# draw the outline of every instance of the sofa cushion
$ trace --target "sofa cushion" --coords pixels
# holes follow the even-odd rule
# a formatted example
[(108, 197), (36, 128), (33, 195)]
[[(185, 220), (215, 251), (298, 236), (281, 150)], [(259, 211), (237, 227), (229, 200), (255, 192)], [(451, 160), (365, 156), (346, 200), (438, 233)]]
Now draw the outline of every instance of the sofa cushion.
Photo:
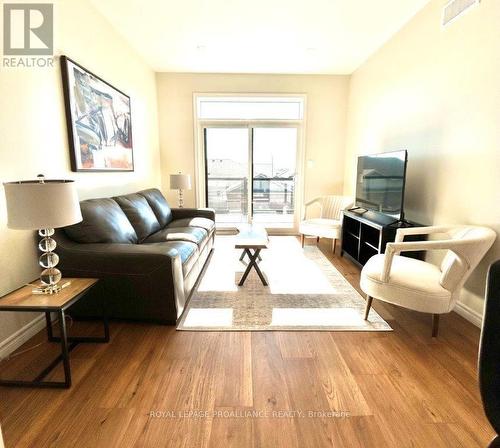
[(139, 242), (141, 242), (150, 235), (158, 231), (161, 227), (159, 222), (156, 216), (145, 197), (136, 193), (127, 195), (115, 197), (114, 200), (116, 201), (123, 211), (132, 225), (137, 235)]
[[(198, 260), (200, 253), (198, 247), (195, 243), (184, 241), (169, 241), (160, 243), (164, 247), (170, 249), (175, 249), (179, 254), (181, 261), (183, 273), (184, 276), (188, 274), (194, 265)], [(149, 243), (153, 245), (158, 245), (159, 243)], [(147, 246), (148, 242), (143, 245)]]
[(153, 211), (159, 223), (162, 228), (164, 227), (172, 221), (172, 212), (170, 207), (166, 200), (162, 194), (158, 189), (146, 189), (148, 190), (143, 190), (137, 193), (141, 195), (146, 199)]
[(185, 227), (197, 227), (205, 229), (209, 235), (215, 228), (215, 222), (210, 219), (199, 217), (195, 217), (193, 218), (186, 218), (174, 220), (168, 225), (168, 228)]
[(147, 243), (170, 241), (186, 241), (194, 243), (200, 247), (204, 242), (208, 234), (205, 229), (198, 227), (167, 227), (151, 235), (142, 242)]
[(113, 199), (107, 198), (83, 200), (80, 204), (83, 220), (79, 223), (64, 228), (65, 233), (74, 241), (80, 243), (138, 243), (137, 234), (121, 208)]

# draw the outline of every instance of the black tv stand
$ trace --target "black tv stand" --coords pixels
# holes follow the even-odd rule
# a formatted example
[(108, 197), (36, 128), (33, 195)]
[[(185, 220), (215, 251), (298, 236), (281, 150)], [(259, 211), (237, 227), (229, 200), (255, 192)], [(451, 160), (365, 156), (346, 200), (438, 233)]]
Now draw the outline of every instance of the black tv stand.
[[(369, 210), (361, 214), (352, 210), (344, 211), (342, 231), (342, 245), (341, 256), (346, 256), (359, 266), (363, 266), (373, 255), (384, 253), (387, 243), (395, 241), (396, 232), (398, 228), (416, 227), (421, 225), (405, 220), (404, 218), (395, 221), (393, 217)], [(424, 252), (403, 252), (402, 255), (423, 260)], [(422, 240), (426, 237), (418, 236), (407, 236), (404, 241), (417, 241)]]

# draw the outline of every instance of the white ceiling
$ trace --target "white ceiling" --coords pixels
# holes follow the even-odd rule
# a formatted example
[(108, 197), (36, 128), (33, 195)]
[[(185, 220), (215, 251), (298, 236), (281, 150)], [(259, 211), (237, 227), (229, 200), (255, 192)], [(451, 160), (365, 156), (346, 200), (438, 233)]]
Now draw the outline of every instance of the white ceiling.
[(430, 0), (90, 0), (95, 6), (121, 34), (156, 71), (183, 72), (250, 73), (298, 73), (343, 74), (351, 73), (380, 47)]

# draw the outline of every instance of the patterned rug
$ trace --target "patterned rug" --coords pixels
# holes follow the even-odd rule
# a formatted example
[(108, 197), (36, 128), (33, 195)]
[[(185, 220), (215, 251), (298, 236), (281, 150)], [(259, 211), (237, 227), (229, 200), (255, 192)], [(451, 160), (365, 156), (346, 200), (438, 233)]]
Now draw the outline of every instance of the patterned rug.
[(245, 263), (238, 260), (242, 251), (234, 249), (235, 236), (217, 236), (215, 249), (198, 285), (189, 302), (178, 326), (177, 330), (202, 331), (263, 331), (270, 330), (319, 331), (392, 331), (391, 327), (372, 308), (368, 322), (363, 319), (365, 301), (316, 246), (306, 246), (303, 250), (295, 237), (281, 236), (271, 237), (269, 248), (261, 252), (262, 260), (259, 265), (267, 279), (269, 286), (263, 286), (253, 268), (243, 287), (237, 286), (246, 267)]

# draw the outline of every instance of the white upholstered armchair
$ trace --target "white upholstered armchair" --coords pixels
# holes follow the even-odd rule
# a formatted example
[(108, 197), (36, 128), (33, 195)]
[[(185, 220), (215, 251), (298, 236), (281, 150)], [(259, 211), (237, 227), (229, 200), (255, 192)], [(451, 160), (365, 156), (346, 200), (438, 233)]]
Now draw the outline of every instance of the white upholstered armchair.
[[(385, 254), (376, 255), (369, 259), (361, 273), (360, 287), (367, 295), (365, 318), (367, 320), (373, 298), (414, 310), (433, 314), (433, 322), (432, 337), (438, 335), (439, 315), (451, 311), (459, 298), (460, 290), (471, 273), (477, 266), (496, 238), (495, 232), (489, 228), (472, 226), (433, 226), (427, 227), (398, 229), (395, 242), (387, 244)], [(423, 261), (398, 255), (403, 251), (425, 251), (445, 249), (447, 252), (440, 266)], [(409, 242), (402, 241), (406, 235), (429, 235), (432, 234), (445, 234), (445, 239)]]
[[(335, 253), (336, 240), (341, 236), (342, 218), (342, 211), (352, 206), (352, 199), (345, 196), (324, 196), (313, 199), (304, 205), (303, 217), (299, 227), (299, 232), (301, 235), (301, 243), (303, 248), (305, 236), (315, 236), (318, 242), (321, 237), (332, 239), (332, 249)], [(308, 207), (314, 204), (320, 205), (320, 218), (306, 219)]]

